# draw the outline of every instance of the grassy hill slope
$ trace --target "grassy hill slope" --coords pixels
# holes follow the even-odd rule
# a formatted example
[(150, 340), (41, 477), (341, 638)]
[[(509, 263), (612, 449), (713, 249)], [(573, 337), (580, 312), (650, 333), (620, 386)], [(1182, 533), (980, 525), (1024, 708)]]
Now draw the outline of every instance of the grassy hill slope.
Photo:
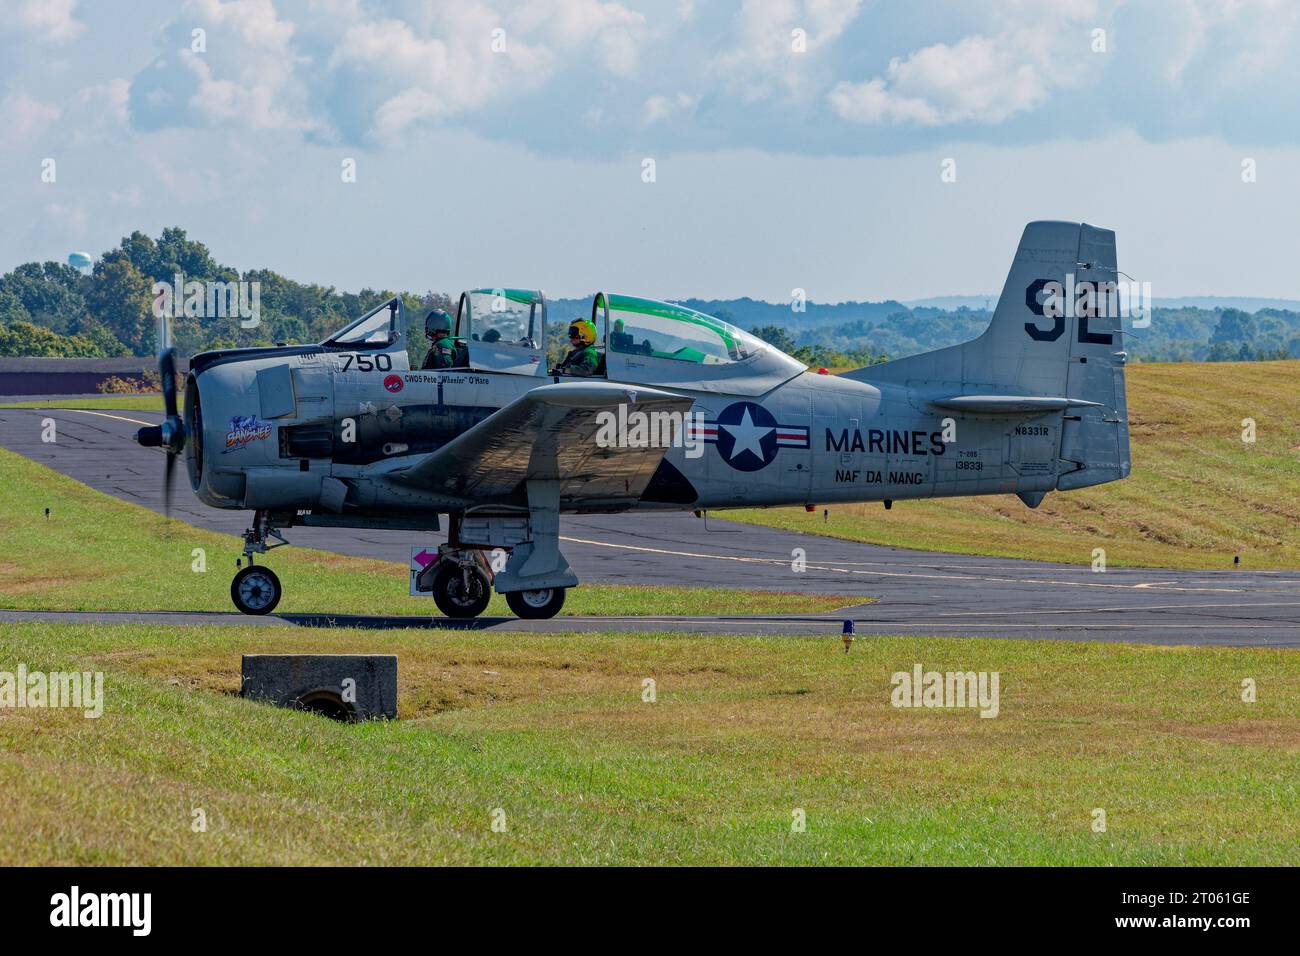
[[(644, 634), (511, 634), (487, 631), (416, 632), (57, 624), (0, 628), (0, 662), (25, 662), (31, 670), (104, 670), (103, 716), (88, 720), (74, 710), (0, 709), (0, 864), (876, 864), (1293, 865), (1300, 862), (1300, 658), (1280, 649), (1189, 648), (976, 639), (874, 638), (843, 654), (838, 639)], [(400, 658), (399, 721), (350, 726), (237, 698), (241, 653), (395, 652)], [(891, 707), (891, 675), (917, 663), (939, 671), (989, 670), (1001, 674), (997, 718), (984, 719), (972, 710)], [(1258, 681), (1258, 702), (1240, 700), (1245, 675)], [(1106, 812), (1106, 832), (1092, 829), (1098, 807)], [(646, 677), (657, 682), (654, 701), (643, 696)], [(203, 810), (207, 831), (194, 831), (195, 810)]]
[[(1131, 366), (1127, 373), (1133, 473), (1125, 480), (1074, 492), (1050, 494), (1037, 510), (1030, 510), (1012, 495), (895, 503), (889, 512), (880, 504), (833, 506), (828, 521), (799, 509), (726, 511), (726, 518), (899, 547), (1089, 564), (1094, 548), (1105, 548), (1108, 565), (1227, 569), (1240, 554), (1243, 568), (1300, 567), (1300, 361), (1142, 364)], [(1256, 442), (1242, 442), (1243, 420), (1255, 421)]]

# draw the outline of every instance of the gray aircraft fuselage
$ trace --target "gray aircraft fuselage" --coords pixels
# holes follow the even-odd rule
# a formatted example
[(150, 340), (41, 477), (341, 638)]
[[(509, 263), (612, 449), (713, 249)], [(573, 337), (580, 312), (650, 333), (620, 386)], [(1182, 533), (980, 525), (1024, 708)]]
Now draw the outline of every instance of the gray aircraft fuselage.
[[(1123, 478), (1130, 467), (1121, 324), (1095, 301), (1116, 275), (1114, 233), (1084, 224), (1046, 221), (1027, 225), (988, 330), (972, 342), (836, 375), (815, 372), (749, 334), (677, 305), (599, 294), (592, 315), (603, 309), (604, 382), (622, 384), (633, 406), (638, 391), (679, 405), (687, 398), (696, 428), (624, 481), (617, 455), (570, 455), (557, 437), (474, 429), (496, 411), (557, 380), (546, 370), (544, 298), (521, 296), (520, 339), (470, 341), (467, 368), (411, 370), (399, 304), (389, 302), (390, 330), (375, 344), (339, 344), (209, 353), (194, 358), (186, 390), (187, 457), (194, 491), (213, 507), (334, 515), (329, 521), (362, 524), (375, 515), (436, 528), (438, 513), (461, 513), (480, 505), (527, 503), (520, 488), (488, 501), (452, 494), (457, 482), (434, 453), (466, 433), (487, 436), (475, 462), (508, 462), (530, 481), (529, 456), (550, 456), (547, 474), (561, 473), (560, 510), (614, 512), (635, 509), (721, 509), (1015, 493), (1033, 508), (1048, 491), (1073, 489)], [(668, 343), (642, 341), (637, 322)], [(580, 474), (564, 474), (563, 461), (581, 461)]]

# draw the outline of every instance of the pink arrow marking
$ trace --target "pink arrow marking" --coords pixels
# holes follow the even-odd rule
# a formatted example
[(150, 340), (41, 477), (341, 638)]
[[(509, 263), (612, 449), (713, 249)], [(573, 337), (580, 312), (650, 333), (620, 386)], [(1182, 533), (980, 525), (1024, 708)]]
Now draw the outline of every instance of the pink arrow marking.
[(437, 553), (431, 553), (425, 550), (423, 550), (415, 556), (415, 560), (423, 567), (427, 566), (438, 558)]

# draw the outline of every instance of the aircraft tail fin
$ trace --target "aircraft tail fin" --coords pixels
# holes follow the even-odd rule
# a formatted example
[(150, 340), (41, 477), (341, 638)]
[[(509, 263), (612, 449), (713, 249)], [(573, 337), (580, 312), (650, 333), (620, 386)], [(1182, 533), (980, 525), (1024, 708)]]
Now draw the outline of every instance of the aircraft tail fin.
[(845, 373), (845, 377), (872, 384), (902, 384), (950, 411), (965, 405), (967, 414), (995, 414), (998, 403), (1005, 411), (1029, 418), (1035, 400), (1054, 399), (1062, 417), (1057, 488), (1065, 490), (1122, 478), (1129, 473), (1130, 463), (1118, 281), (1114, 232), (1086, 224), (1037, 220), (1026, 225), (989, 327), (972, 342)]

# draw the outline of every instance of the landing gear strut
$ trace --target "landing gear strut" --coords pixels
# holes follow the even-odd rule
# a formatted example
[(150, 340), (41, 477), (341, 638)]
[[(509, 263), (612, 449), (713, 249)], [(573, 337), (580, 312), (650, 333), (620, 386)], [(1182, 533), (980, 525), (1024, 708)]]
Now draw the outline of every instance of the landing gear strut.
[[(247, 560), (247, 565), (237, 572), (231, 584), (232, 601), (241, 613), (252, 615), (262, 615), (270, 613), (277, 605), (282, 595), (282, 587), (277, 575), (268, 568), (254, 565), (253, 555), (288, 544), (271, 521), (270, 513), (259, 509), (255, 512), (253, 526), (244, 532), (243, 558)], [(267, 544), (268, 537), (274, 539), (276, 543)]]

